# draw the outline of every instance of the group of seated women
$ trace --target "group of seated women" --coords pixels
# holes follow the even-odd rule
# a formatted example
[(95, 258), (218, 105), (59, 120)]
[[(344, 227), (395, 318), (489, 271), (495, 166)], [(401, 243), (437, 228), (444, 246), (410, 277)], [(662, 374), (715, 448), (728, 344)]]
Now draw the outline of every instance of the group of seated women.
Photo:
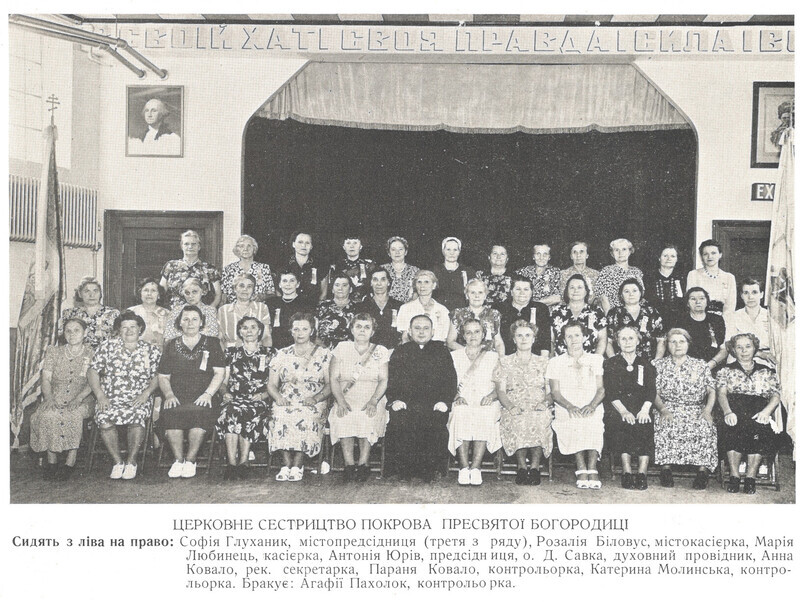
[[(146, 428), (153, 412), (157, 431), (172, 451), (171, 479), (195, 476), (197, 457), (210, 432), (224, 442), (227, 458), (224, 479), (247, 478), (253, 444), (264, 442), (283, 460), (276, 481), (301, 481), (310, 460), (322, 453), (321, 473), (329, 467), (325, 436), (342, 450), (345, 482), (367, 480), (371, 447), (383, 438), (387, 474), (433, 481), (446, 470), (449, 456), (457, 458), (460, 485), (481, 485), (484, 455), (500, 451), (517, 459), (517, 485), (539, 485), (541, 464), (554, 450), (574, 458), (577, 489), (600, 489), (598, 462), (604, 450), (620, 460), (623, 489), (646, 489), (649, 461), (659, 464), (661, 486), (673, 487), (672, 466), (695, 467), (694, 489), (704, 489), (723, 452), (730, 465), (729, 492), (742, 489), (741, 463), (746, 462), (743, 491), (753, 493), (759, 463), (776, 452), (775, 412), (780, 402), (780, 388), (769, 350), (760, 283), (747, 279), (742, 288), (743, 309), (735, 313), (735, 280), (719, 268), (719, 244), (709, 240), (700, 246), (704, 267), (685, 278), (674, 272), (678, 253), (672, 245), (663, 248), (657, 273), (647, 275), (627, 263), (634, 247), (624, 238), (610, 243), (614, 263), (598, 272), (587, 267), (588, 245), (578, 241), (571, 246), (572, 267), (562, 271), (550, 265), (550, 246), (534, 246), (534, 264), (506, 274), (507, 249), (495, 244), (489, 254), (490, 269), (476, 272), (458, 263), (462, 242), (453, 236), (442, 240), (443, 263), (428, 271), (405, 263), (408, 241), (395, 235), (386, 242), (390, 262), (382, 265), (362, 257), (359, 238), (343, 240), (344, 259), (324, 269), (312, 259), (313, 238), (305, 232), (292, 235), (292, 258), (278, 271), (252, 260), (259, 246), (249, 235), (240, 237), (233, 252), (240, 259), (220, 271), (199, 259), (200, 237), (190, 230), (180, 237), (184, 258), (166, 263), (159, 280), (148, 277), (137, 289), (141, 303), (122, 312), (102, 305), (102, 288), (94, 278), (85, 278), (76, 290), (75, 307), (63, 311), (61, 327), (65, 344), (48, 349), (43, 366), (42, 401), (31, 420), (31, 447), (46, 454), (45, 478), (68, 478), (75, 464), (84, 419), (92, 416), (113, 461), (111, 479), (134, 479)], [(118, 426), (126, 426), (125, 454), (120, 449)]]

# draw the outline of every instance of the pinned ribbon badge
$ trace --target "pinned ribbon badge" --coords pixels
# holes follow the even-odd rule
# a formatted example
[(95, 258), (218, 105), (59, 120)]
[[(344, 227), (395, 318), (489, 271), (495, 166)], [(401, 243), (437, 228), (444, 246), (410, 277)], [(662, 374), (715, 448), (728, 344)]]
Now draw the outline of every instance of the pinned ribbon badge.
[(200, 370), (203, 371), (207, 370), (208, 359), (209, 357), (209, 353), (207, 350), (203, 350), (202, 353), (202, 358), (200, 366)]
[(317, 268), (312, 266), (311, 271), (311, 284), (316, 286), (317, 282)]
[(637, 384), (640, 386), (644, 386), (644, 368), (643, 364), (638, 366), (638, 371)]
[(280, 327), (280, 315), (281, 309), (276, 307), (275, 312), (275, 316), (273, 326), (276, 327)]
[(259, 357), (258, 371), (263, 373), (266, 369), (266, 355), (264, 354), (260, 354)]
[(397, 309), (393, 309), (391, 310), (392, 314), (391, 325), (393, 328), (397, 328), (398, 311)]
[(462, 278), (464, 287), (466, 287), (468, 283), (468, 279), (467, 272), (464, 270), (462, 270), (461, 275), (462, 273)]

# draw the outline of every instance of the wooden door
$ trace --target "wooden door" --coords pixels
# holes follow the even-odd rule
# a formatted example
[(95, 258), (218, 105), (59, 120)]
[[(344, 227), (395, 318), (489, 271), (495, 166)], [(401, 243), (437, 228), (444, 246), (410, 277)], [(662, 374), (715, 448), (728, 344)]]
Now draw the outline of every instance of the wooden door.
[[(148, 275), (160, 280), (160, 272), (167, 260), (181, 258), (180, 234), (189, 229), (197, 231), (202, 241), (200, 257), (221, 269), (222, 255), (223, 212), (185, 212), (123, 211), (110, 210), (105, 212), (105, 248), (104, 261), (105, 303), (122, 309), (140, 303), (136, 296), (136, 284)], [(212, 296), (204, 301), (209, 302)]]
[[(738, 289), (745, 278), (757, 278), (764, 286), (768, 265), (770, 226), (770, 221), (732, 221), (714, 220), (712, 227), (713, 237), (720, 243), (722, 255), (720, 266), (725, 270), (735, 274)], [(743, 303), (737, 293), (737, 308), (743, 307)]]

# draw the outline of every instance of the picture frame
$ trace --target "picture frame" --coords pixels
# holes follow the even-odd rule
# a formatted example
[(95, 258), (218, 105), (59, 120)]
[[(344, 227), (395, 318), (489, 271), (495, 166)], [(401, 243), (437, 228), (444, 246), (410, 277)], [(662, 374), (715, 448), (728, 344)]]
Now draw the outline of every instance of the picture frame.
[[(753, 111), (751, 141), (751, 168), (778, 168), (780, 152), (777, 142), (782, 131), (786, 126), (778, 114), (779, 107), (787, 108), (784, 103), (794, 100), (794, 82), (760, 82), (753, 82)], [(792, 104), (791, 120), (794, 121), (794, 104)], [(784, 120), (788, 120), (784, 110)]]
[(184, 86), (126, 86), (126, 157), (166, 157), (179, 158), (183, 157), (184, 129)]

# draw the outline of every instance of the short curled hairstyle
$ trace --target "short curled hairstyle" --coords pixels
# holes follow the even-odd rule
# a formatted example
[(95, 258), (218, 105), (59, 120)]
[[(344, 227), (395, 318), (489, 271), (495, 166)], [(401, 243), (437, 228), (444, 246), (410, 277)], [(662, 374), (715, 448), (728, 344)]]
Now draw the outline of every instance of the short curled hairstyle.
[(233, 288), (235, 289), (237, 285), (241, 282), (245, 280), (249, 280), (253, 285), (254, 289), (256, 288), (257, 282), (256, 278), (251, 274), (247, 273), (238, 273), (233, 279)]
[(692, 294), (700, 292), (705, 296), (706, 301), (707, 305), (711, 303), (710, 295), (704, 288), (697, 286), (699, 287), (692, 287), (687, 290), (685, 296), (685, 302), (688, 308), (689, 299)]
[(482, 339), (486, 339), (487, 332), (486, 325), (482, 321), (478, 319), (473, 317), (465, 320), (460, 326), (459, 331), (462, 337), (465, 336), (466, 327), (470, 324), (477, 324), (480, 326), (482, 334)]
[(618, 297), (621, 303), (624, 305), (623, 292), (624, 287), (633, 284), (638, 288), (640, 295), (640, 303), (643, 299), (644, 295), (644, 289), (641, 283), (635, 278), (626, 278), (620, 285), (618, 289)]
[(717, 240), (713, 239), (707, 239), (700, 244), (699, 248), (699, 252), (701, 256), (705, 248), (710, 247), (715, 247), (721, 253), (721, 248), (720, 244)]
[(730, 340), (726, 342), (726, 348), (729, 354), (736, 357), (735, 350), (735, 346), (737, 341), (742, 338), (748, 338), (752, 343), (755, 351), (759, 351), (761, 343), (758, 337), (753, 333), (740, 333), (733, 336)]
[(94, 284), (100, 289), (100, 298), (102, 301), (103, 293), (102, 284), (93, 276), (84, 276), (74, 291), (74, 295), (73, 299), (76, 306), (81, 306), (83, 303), (82, 293), (87, 286)]
[(313, 234), (308, 231), (304, 230), (296, 230), (291, 233), (289, 238), (290, 246), (294, 244), (299, 236), (303, 234), (308, 236), (311, 240), (313, 246)]
[(536, 325), (521, 319), (520, 319), (513, 322), (510, 326), (510, 332), (512, 339), (520, 328), (527, 328), (533, 330), (534, 340), (538, 334), (538, 326)]
[(130, 310), (125, 310), (115, 318), (113, 325), (113, 332), (119, 333), (122, 322), (127, 321), (135, 321), (139, 327), (139, 333), (140, 335), (144, 333), (146, 329), (146, 323), (142, 317)]
[(152, 277), (147, 277), (139, 281), (137, 285), (136, 294), (137, 299), (141, 300), (141, 296), (143, 288), (149, 284), (153, 284), (157, 287), (158, 293), (157, 301), (155, 302), (159, 305), (162, 305), (166, 297), (166, 292), (164, 288), (160, 285), (159, 281)]
[(370, 271), (369, 277), (371, 282), (375, 274), (381, 273), (385, 273), (389, 284), (391, 286), (393, 282), (393, 277), (391, 271), (393, 270), (379, 266)]
[(242, 327), (249, 321), (255, 322), (258, 326), (258, 338), (260, 342), (263, 339), (266, 328), (263, 322), (262, 322), (253, 316), (246, 316), (237, 321), (236, 327), (236, 334), (238, 339), (243, 340), (241, 333)]
[(488, 295), (488, 287), (486, 283), (482, 279), (476, 278), (471, 278), (467, 283), (464, 288), (465, 297), (467, 297), (469, 289), (476, 286), (481, 286), (486, 294)]
[(569, 288), (571, 281), (578, 280), (582, 282), (584, 286), (586, 292), (584, 296), (584, 303), (588, 303), (588, 301), (591, 295), (589, 286), (587, 282), (585, 277), (581, 274), (573, 274), (567, 281), (562, 294), (562, 299), (565, 304), (569, 304), (570, 300), (569, 295)]
[(304, 312), (300, 311), (302, 312), (297, 312), (292, 315), (289, 322), (290, 324), (294, 324), (294, 322), (303, 321), (308, 322), (311, 327), (311, 337), (313, 338), (316, 334), (316, 321), (314, 315), (308, 312)]
[(188, 312), (195, 312), (200, 316), (201, 328), (202, 330), (206, 324), (206, 318), (204, 314), (200, 308), (196, 305), (188, 304), (183, 306), (177, 315), (174, 321), (174, 325), (176, 330), (180, 332), (183, 332), (181, 325), (181, 321), (184, 314)]
[(386, 241), (385, 248), (387, 253), (389, 253), (391, 245), (395, 242), (400, 242), (403, 246), (407, 252), (409, 248), (409, 245), (407, 239), (403, 237), (399, 236), (392, 236)]
[(619, 328), (616, 332), (614, 338), (616, 343), (619, 344), (620, 335), (624, 330), (629, 330), (635, 333), (637, 340), (641, 341), (641, 334), (639, 330), (634, 326), (630, 324), (628, 324)]
[(194, 238), (199, 244), (203, 244), (200, 235), (196, 231), (192, 230), (187, 230), (181, 234), (180, 240), (182, 242), (184, 238)]
[(420, 278), (424, 276), (429, 278), (434, 286), (434, 289), (438, 287), (438, 279), (434, 272), (427, 270), (419, 270), (414, 277), (413, 281), (413, 285), (415, 292), (417, 289), (417, 285)]
[(64, 330), (68, 324), (72, 322), (76, 323), (80, 325), (84, 332), (86, 331), (88, 327), (86, 323), (83, 319), (76, 317), (70, 317), (63, 321), (62, 326), (62, 330)]
[(254, 248), (253, 253), (257, 253), (259, 246), (257, 241), (253, 237), (249, 235), (244, 234), (239, 237), (234, 245), (232, 253), (237, 257), (241, 257), (237, 252), (237, 247), (240, 241), (247, 240)]
[(679, 335), (685, 338), (685, 339), (690, 346), (692, 343), (692, 338), (688, 331), (682, 328), (672, 328), (667, 332), (666, 337), (667, 343), (671, 337), (675, 335)]
[(343, 272), (338, 271), (332, 273), (329, 280), (330, 281), (331, 295), (333, 294), (333, 286), (336, 281), (342, 279), (346, 280), (352, 292), (353, 284), (349, 276)]
[(579, 328), (581, 331), (583, 337), (587, 337), (590, 333), (589, 329), (581, 322), (570, 318), (564, 326), (562, 330), (562, 336), (566, 339), (565, 335), (567, 330), (571, 328)]
[(625, 238), (619, 238), (610, 242), (609, 247), (613, 257), (613, 252), (616, 246), (625, 245), (630, 249), (630, 254), (633, 254), (635, 250), (633, 243), (629, 240)]
[(377, 327), (377, 321), (374, 316), (370, 314), (365, 312), (361, 312), (354, 315), (354, 316), (350, 323), (350, 330), (352, 330), (356, 322), (360, 321), (365, 322), (369, 322), (371, 325), (374, 332)]

